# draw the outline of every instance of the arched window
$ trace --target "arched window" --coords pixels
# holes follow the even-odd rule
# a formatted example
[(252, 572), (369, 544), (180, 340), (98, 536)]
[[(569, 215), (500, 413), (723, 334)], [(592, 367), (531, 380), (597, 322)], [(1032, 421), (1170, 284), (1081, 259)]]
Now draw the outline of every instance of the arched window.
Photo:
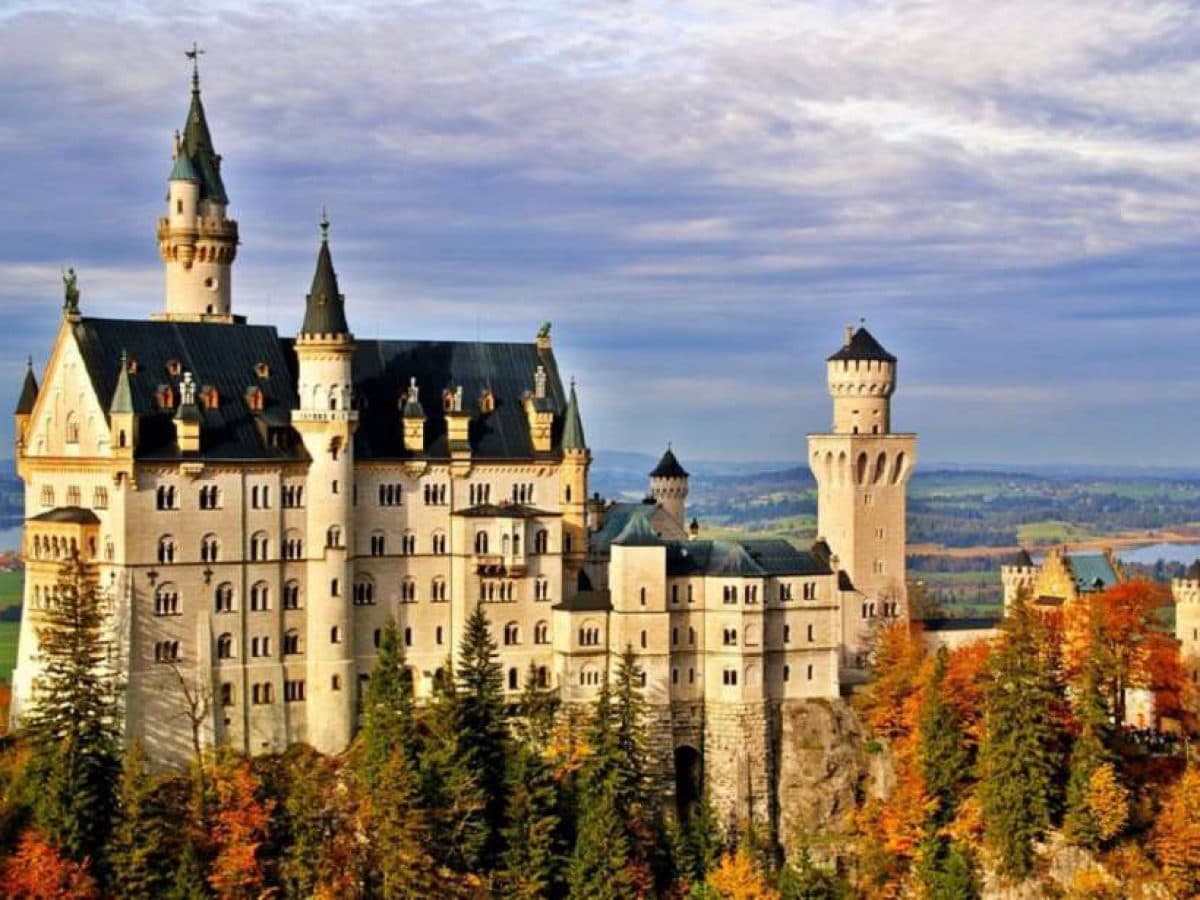
[(446, 555), (447, 540), (445, 533), (440, 531), (435, 531), (432, 537), (432, 552), (436, 555)]
[(331, 644), (341, 644), (341, 634), (340, 627), (335, 625), (331, 627), (330, 634), (330, 640)]
[(385, 555), (386, 551), (386, 534), (381, 530), (377, 530), (370, 535), (370, 554), (377, 557)]
[(517, 690), (519, 686), (519, 674), (516, 667), (510, 667), (508, 671), (508, 688), (511, 692)]
[(300, 644), (300, 635), (298, 630), (294, 629), (290, 629), (284, 633), (283, 642), (283, 651), (284, 655), (295, 655), (301, 653)]
[(538, 621), (534, 627), (534, 644), (549, 644), (549, 624), (545, 621)]
[(180, 615), (181, 611), (178, 591), (174, 584), (165, 582), (155, 588), (155, 616), (171, 616)]
[(590, 664), (586, 664), (580, 671), (580, 684), (583, 686), (595, 686), (600, 684), (601, 678), (598, 668)]
[(251, 561), (262, 561), (268, 558), (269, 543), (267, 533), (262, 531), (254, 533), (250, 540), (250, 557)]
[(217, 658), (222, 660), (227, 659), (232, 659), (234, 656), (234, 649), (233, 638), (230, 633), (222, 633), (217, 640)]
[(474, 545), (476, 554), (481, 555), (488, 553), (488, 534), (484, 531), (479, 531), (475, 533)]
[(600, 643), (600, 636), (601, 632), (599, 626), (592, 622), (585, 622), (581, 627), (579, 631), (579, 642), (581, 646), (598, 646)]
[(303, 541), (299, 531), (290, 528), (285, 534), (282, 548), (284, 560), (298, 560), (303, 558)]
[(299, 581), (291, 580), (284, 585), (283, 592), (283, 608), (286, 610), (296, 610), (301, 608), (300, 589)]
[(375, 597), (374, 592), (375, 588), (374, 583), (370, 578), (363, 576), (355, 584), (353, 590), (353, 601), (355, 606), (365, 606), (374, 605), (375, 601)]
[(214, 604), (215, 612), (220, 613), (232, 612), (234, 609), (234, 593), (232, 584), (226, 582), (218, 585), (215, 592), (214, 599)]
[(269, 610), (269, 588), (266, 582), (260, 580), (252, 586), (250, 594), (250, 611), (265, 611)]
[(504, 626), (503, 633), (503, 642), (505, 646), (511, 646), (519, 644), (519, 628), (516, 622), (509, 622)]
[(436, 576), (432, 579), (431, 586), (431, 592), (430, 596), (432, 601), (437, 602), (442, 602), (446, 600), (446, 581), (444, 577), (440, 576)]
[(66, 418), (66, 430), (65, 439), (67, 444), (75, 444), (79, 443), (79, 420), (77, 415), (74, 411), (70, 411)]
[(170, 564), (175, 562), (176, 552), (176, 544), (173, 538), (167, 534), (159, 538), (157, 553), (157, 559), (160, 564)]
[(326, 541), (327, 548), (336, 548), (341, 546), (341, 537), (342, 533), (339, 526), (333, 525), (327, 530)]
[(534, 546), (534, 554), (544, 554), (548, 552), (549, 540), (547, 529), (540, 529), (535, 533)]
[(219, 557), (219, 543), (215, 534), (206, 534), (201, 541), (200, 556), (202, 562), (216, 562)]

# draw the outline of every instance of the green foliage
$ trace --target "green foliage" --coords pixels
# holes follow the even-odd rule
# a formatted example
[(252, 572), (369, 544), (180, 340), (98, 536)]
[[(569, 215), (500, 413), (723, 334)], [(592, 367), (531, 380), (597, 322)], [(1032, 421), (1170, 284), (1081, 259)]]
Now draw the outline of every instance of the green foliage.
[[(1112, 755), (1107, 748), (1110, 735), (1109, 714), (1106, 706), (1104, 686), (1105, 676), (1100, 667), (1099, 657), (1095, 654), (1088, 654), (1083, 661), (1079, 677), (1072, 686), (1072, 702), (1080, 730), (1071, 750), (1063, 826), (1064, 834), (1071, 843), (1084, 848), (1096, 848), (1101, 842), (1100, 829), (1088, 801), (1088, 788), (1094, 773), (1104, 764), (1112, 761)], [(1092, 621), (1093, 632), (1098, 628), (1098, 622)]]
[(974, 900), (981, 895), (981, 887), (976, 865), (970, 851), (955, 841), (940, 850), (941, 855), (925, 883), (926, 896), (927, 900)]
[(1003, 633), (989, 659), (984, 705), (984, 736), (979, 752), (979, 784), (977, 792), (983, 816), (985, 842), (996, 854), (999, 872), (1003, 877), (1022, 878), (1033, 872), (1034, 844), (1050, 826), (1061, 770), (1060, 735), (1052, 713), (1059, 701), (1053, 674), (1045, 655), (1045, 628), (1024, 597), (1018, 597), (1003, 625)]
[(396, 748), (401, 748), (411, 763), (416, 763), (419, 753), (415, 722), (412, 675), (405, 665), (401, 640), (395, 622), (390, 619), (383, 629), (375, 668), (369, 681), (363, 703), (362, 760), (362, 773), (368, 784), (373, 783), (381, 768)]
[(540, 686), (538, 682), (538, 670), (536, 664), (531, 662), (527, 670), (525, 684), (518, 704), (519, 720), (514, 725), (516, 733), (521, 742), (543, 753), (549, 746), (561, 704), (555, 691), (547, 686)]
[(76, 862), (91, 858), (99, 871), (115, 805), (115, 786), (120, 774), (116, 693), (101, 634), (104, 622), (101, 599), (94, 574), (76, 555), (61, 564), (57, 584), (58, 600), (40, 613), (37, 633), (43, 670), (33, 693), (33, 711), (26, 724), (34, 747), (34, 776), (41, 786), (35, 804), (35, 817), (54, 845)]
[(530, 746), (522, 746), (513, 753), (508, 774), (508, 801), (505, 827), (502, 833), (505, 849), (501, 858), (500, 885), (499, 896), (532, 900), (553, 895), (560, 879), (563, 859), (560, 843), (560, 821), (556, 788), (549, 765)]
[(590, 786), (583, 800), (576, 843), (568, 868), (568, 897), (572, 900), (630, 900), (638, 896), (633, 876), (626, 830), (616, 803), (615, 778), (610, 774)]
[(781, 900), (850, 900), (851, 893), (848, 885), (833, 872), (815, 865), (808, 848), (804, 846), (796, 862), (784, 865), (780, 872), (777, 885)]
[(169, 812), (157, 780), (147, 771), (145, 754), (140, 743), (135, 743), (125, 754), (118, 794), (118, 812), (108, 850), (111, 888), (120, 896), (134, 900), (159, 897), (166, 889), (175, 842), (171, 838)]
[(183, 846), (178, 863), (176, 866), (169, 886), (162, 896), (166, 900), (206, 900), (210, 896), (204, 871), (198, 852), (191, 841), (186, 841)]
[(388, 900), (437, 895), (441, 881), (436, 862), (430, 853), (431, 833), (425, 813), (420, 805), (418, 788), (410, 762), (402, 749), (396, 748), (379, 770), (377, 779), (371, 791), (368, 836), (376, 858), (376, 884), (378, 895)]

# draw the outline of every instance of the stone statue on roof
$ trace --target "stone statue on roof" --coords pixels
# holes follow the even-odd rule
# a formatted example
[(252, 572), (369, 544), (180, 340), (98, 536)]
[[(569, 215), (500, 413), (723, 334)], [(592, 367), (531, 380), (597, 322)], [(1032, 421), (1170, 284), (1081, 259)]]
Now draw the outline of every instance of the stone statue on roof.
[(79, 305), (80, 292), (77, 285), (77, 277), (74, 268), (68, 268), (62, 274), (62, 279), (64, 287), (64, 303), (63, 310), (69, 313), (78, 313)]
[(537, 337), (544, 339), (549, 338), (552, 325), (551, 321), (544, 321), (537, 332)]

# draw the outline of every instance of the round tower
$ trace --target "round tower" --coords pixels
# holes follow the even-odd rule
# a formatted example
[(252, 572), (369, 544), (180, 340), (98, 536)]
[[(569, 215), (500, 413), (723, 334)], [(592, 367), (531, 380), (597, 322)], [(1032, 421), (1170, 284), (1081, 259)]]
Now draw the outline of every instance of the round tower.
[(827, 360), (828, 389), (833, 401), (833, 415), (832, 434), (887, 434), (890, 430), (890, 399), (896, 385), (896, 358), (885, 350), (865, 328), (856, 329), (848, 325), (843, 348)]
[(686, 526), (685, 516), (689, 474), (679, 463), (669, 444), (666, 452), (650, 475), (650, 495), (682, 528)]
[(237, 252), (238, 236), (237, 222), (226, 217), (228, 201), (221, 175), (221, 157), (215, 152), (200, 96), (198, 72), (194, 67), (191, 104), (183, 132), (175, 134), (173, 167), (168, 179), (166, 215), (158, 220), (156, 235), (166, 271), (165, 310), (157, 319), (202, 321), (231, 321), (231, 268)]
[(329, 221), (323, 217), (321, 224), (321, 244), (311, 289), (307, 298), (305, 318), (295, 345), (298, 361), (299, 408), (292, 414), (292, 424), (303, 440), (311, 460), (307, 481), (306, 526), (308, 604), (306, 638), (308, 743), (322, 753), (342, 752), (353, 737), (357, 685), (352, 554), (355, 539), (353, 527), (354, 457), (353, 438), (359, 415), (352, 407), (352, 359), (355, 346), (344, 314), (344, 297), (340, 294), (328, 242)]

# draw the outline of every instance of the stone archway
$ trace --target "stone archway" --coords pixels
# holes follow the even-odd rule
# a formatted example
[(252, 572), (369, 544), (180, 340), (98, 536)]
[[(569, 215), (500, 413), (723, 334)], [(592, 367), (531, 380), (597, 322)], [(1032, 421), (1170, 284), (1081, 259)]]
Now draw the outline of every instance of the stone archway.
[(678, 815), (681, 822), (687, 821), (701, 799), (703, 787), (703, 771), (701, 754), (697, 749), (689, 745), (679, 745), (674, 750), (675, 796)]

